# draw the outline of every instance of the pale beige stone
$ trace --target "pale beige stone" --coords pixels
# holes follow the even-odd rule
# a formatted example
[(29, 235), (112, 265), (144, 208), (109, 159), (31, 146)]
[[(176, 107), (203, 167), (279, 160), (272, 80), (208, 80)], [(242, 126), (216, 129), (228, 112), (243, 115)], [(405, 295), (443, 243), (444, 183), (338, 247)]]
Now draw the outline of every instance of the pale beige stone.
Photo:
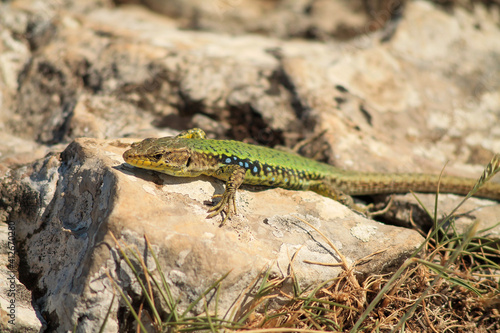
[[(36, 289), (51, 291), (42, 295), (45, 310), (58, 318), (59, 328), (68, 328), (82, 316), (94, 318), (80, 323), (92, 331), (101, 324), (99, 313), (104, 313), (110, 305), (112, 290), (106, 271), (119, 280), (126, 292), (141, 293), (124, 262), (118, 258), (110, 233), (128, 244), (144, 248), (144, 235), (148, 236), (155, 248), (174, 295), (180, 297), (180, 307), (184, 308), (220, 276), (232, 271), (223, 283), (219, 311), (227, 311), (240, 293), (247, 288), (263, 269), (270, 267), (272, 276), (286, 276), (293, 256), (293, 269), (302, 287), (314, 285), (338, 275), (342, 269), (319, 264), (338, 264), (340, 259), (323, 237), (301, 220), (305, 220), (323, 233), (346, 258), (348, 265), (379, 251), (369, 262), (355, 267), (355, 272), (362, 274), (376, 274), (403, 260), (421, 243), (422, 237), (415, 231), (386, 225), (365, 219), (337, 202), (314, 193), (252, 187), (243, 187), (237, 194), (238, 214), (221, 227), (221, 217), (206, 219), (207, 202), (213, 193), (223, 192), (224, 183), (207, 177), (191, 179), (173, 177), (124, 165), (121, 155), (132, 140), (115, 140), (109, 141), (81, 138), (70, 144), (61, 155), (61, 162), (54, 164), (47, 163), (36, 173), (56, 176), (31, 180), (27, 177), (22, 180), (28, 188), (40, 190), (40, 200), (49, 204), (37, 207), (36, 221), (21, 218), (16, 223), (31, 274), (38, 277)], [(112, 317), (115, 321), (117, 305), (114, 304)]]

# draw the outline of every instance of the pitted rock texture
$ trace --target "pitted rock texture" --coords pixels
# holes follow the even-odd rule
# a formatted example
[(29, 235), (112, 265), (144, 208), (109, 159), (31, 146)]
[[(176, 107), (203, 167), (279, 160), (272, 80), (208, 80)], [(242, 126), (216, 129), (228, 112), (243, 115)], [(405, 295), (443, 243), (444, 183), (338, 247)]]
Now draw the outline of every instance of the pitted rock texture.
[[(212, 194), (223, 191), (223, 183), (206, 177), (191, 179), (177, 178), (124, 165), (121, 155), (131, 140), (102, 140), (81, 138), (70, 144), (60, 157), (51, 156), (44, 160), (40, 169), (28, 171), (22, 182), (27, 188), (40, 193), (38, 201), (47, 205), (39, 205), (32, 215), (21, 217), (15, 222), (27, 271), (23, 272), (24, 277), (30, 276), (42, 314), (51, 318), (49, 329), (69, 330), (75, 322), (79, 323), (78, 330), (96, 331), (102, 323), (100, 313), (105, 313), (110, 305), (113, 291), (106, 272), (110, 273), (133, 298), (132, 277), (119, 257), (110, 233), (128, 244), (144, 248), (144, 234), (148, 237), (155, 249), (175, 297), (180, 296), (180, 307), (184, 308), (217, 279), (230, 272), (222, 284), (223, 293), (218, 305), (220, 311), (227, 311), (238, 297), (266, 267), (270, 267), (272, 276), (287, 276), (293, 256), (293, 271), (303, 288), (338, 276), (341, 269), (312, 263), (339, 263), (340, 258), (321, 235), (300, 220), (305, 220), (320, 230), (345, 256), (349, 265), (376, 252), (381, 252), (355, 267), (356, 274), (378, 274), (399, 263), (420, 245), (422, 238), (416, 231), (382, 224), (362, 217), (336, 202), (313, 193), (251, 187), (238, 191), (239, 214), (220, 227), (220, 216), (206, 219), (207, 202)], [(111, 331), (119, 325), (117, 315), (119, 305), (115, 302), (109, 327)], [(31, 177), (43, 173), (47, 178)]]

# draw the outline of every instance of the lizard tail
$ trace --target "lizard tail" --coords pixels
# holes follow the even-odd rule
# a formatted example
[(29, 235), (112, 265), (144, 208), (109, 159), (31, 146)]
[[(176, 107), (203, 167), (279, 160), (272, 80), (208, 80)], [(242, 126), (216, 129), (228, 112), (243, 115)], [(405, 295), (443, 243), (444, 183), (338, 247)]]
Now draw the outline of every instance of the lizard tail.
[(487, 165), (482, 175), (478, 180), (470, 178), (421, 174), (395, 174), (363, 173), (351, 172), (344, 174), (342, 178), (333, 179), (334, 185), (337, 189), (349, 195), (354, 195), (396, 193), (406, 193), (410, 191), (428, 193), (435, 193), (439, 190), (440, 193), (451, 193), (463, 195), (467, 195), (471, 190), (475, 191), (474, 196), (479, 197), (500, 200), (500, 183), (489, 181), (493, 176), (500, 171), (500, 154), (495, 154), (491, 161)]
[[(478, 183), (477, 179), (448, 176), (443, 176), (423, 174), (386, 174), (370, 173), (368, 174), (359, 174), (348, 180), (349, 176), (334, 181), (334, 186), (345, 194), (352, 195), (384, 194), (395, 193), (407, 193), (411, 191), (425, 193), (437, 193), (439, 184), (439, 193), (451, 193), (463, 195), (467, 195)], [(473, 196), (492, 199), (496, 200), (500, 200), (500, 183), (488, 182), (483, 184)]]

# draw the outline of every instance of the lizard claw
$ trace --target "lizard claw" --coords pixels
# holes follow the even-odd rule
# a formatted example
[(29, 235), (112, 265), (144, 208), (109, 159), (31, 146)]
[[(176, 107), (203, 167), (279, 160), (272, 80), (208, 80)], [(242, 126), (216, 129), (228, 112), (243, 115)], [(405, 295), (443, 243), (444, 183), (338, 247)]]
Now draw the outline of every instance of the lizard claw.
[[(222, 198), (219, 202), (208, 210), (209, 214), (206, 218), (211, 218), (215, 216), (220, 213), (224, 212), (225, 216), (221, 224), (221, 227), (233, 214), (237, 214), (237, 211), (235, 201), (235, 193), (226, 191), (222, 194), (217, 194), (212, 196), (212, 200), (218, 198)], [(230, 206), (232, 202), (232, 207)]]
[(385, 207), (377, 211), (372, 211), (371, 209), (373, 208), (373, 204), (368, 205), (367, 217), (371, 218), (374, 216), (382, 215), (386, 213), (390, 208), (393, 203), (394, 199), (394, 196), (390, 196), (390, 200), (389, 201)]

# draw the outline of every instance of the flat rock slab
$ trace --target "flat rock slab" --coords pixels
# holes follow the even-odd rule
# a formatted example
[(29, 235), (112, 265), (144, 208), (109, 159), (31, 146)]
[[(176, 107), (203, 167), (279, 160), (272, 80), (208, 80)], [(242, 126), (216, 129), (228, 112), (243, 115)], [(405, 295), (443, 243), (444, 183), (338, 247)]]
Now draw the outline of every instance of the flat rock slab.
[[(113, 291), (105, 272), (110, 272), (128, 293), (133, 294), (134, 286), (126, 265), (118, 256), (111, 233), (128, 244), (144, 249), (144, 235), (149, 236), (175, 297), (180, 297), (180, 307), (184, 308), (217, 279), (231, 271), (223, 282), (219, 310), (226, 311), (264, 268), (270, 267), (272, 276), (287, 276), (293, 258), (293, 269), (301, 286), (310, 286), (337, 276), (341, 268), (318, 264), (338, 264), (341, 260), (323, 237), (301, 220), (306, 221), (322, 232), (344, 255), (349, 265), (372, 254), (376, 254), (354, 268), (358, 274), (377, 274), (399, 263), (420, 245), (423, 239), (417, 232), (368, 220), (336, 202), (313, 193), (251, 187), (243, 187), (237, 194), (238, 214), (221, 227), (221, 217), (206, 218), (211, 196), (223, 192), (223, 182), (206, 177), (188, 179), (173, 177), (125, 165), (121, 155), (134, 139), (102, 140), (81, 138), (74, 141), (59, 155), (52, 155), (36, 163), (20, 182), (31, 208), (18, 215), (16, 234), (19, 239), (23, 264), (30, 269), (22, 275), (29, 277), (42, 313), (50, 317), (53, 328), (68, 330), (77, 322), (80, 329), (93, 331), (100, 326), (98, 313), (108, 309)], [(114, 304), (109, 329), (116, 330), (118, 305)]]

